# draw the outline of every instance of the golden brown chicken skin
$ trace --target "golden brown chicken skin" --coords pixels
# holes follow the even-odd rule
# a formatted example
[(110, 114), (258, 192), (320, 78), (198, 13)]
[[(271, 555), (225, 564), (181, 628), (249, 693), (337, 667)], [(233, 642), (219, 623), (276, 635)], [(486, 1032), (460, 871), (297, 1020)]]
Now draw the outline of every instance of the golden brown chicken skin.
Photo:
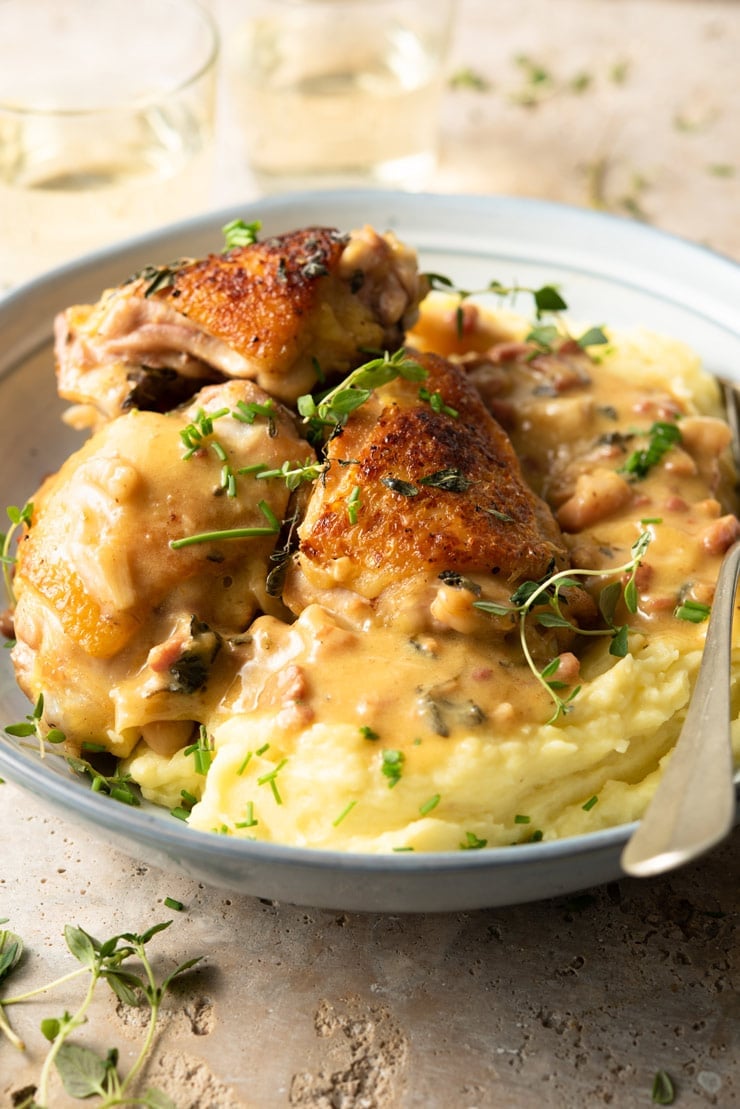
[(315, 487), (299, 532), (300, 546), (286, 579), (285, 601), (296, 612), (315, 600), (332, 608), (343, 607), (355, 618), (396, 622), (402, 612), (412, 607), (423, 624), (422, 610), (435, 605), (431, 594), (460, 575), (475, 577), (478, 591), (482, 585), (506, 599), (519, 581), (534, 580), (568, 565), (567, 550), (549, 507), (527, 487), (511, 443), (460, 369), (434, 354), (415, 355), (428, 373), (420, 392), (420, 383), (398, 379), (377, 390), (327, 445), (328, 470)]
[(316, 227), (293, 231), (198, 260), (182, 260), (166, 266), (150, 267), (117, 288), (106, 292), (97, 304), (72, 306), (56, 320), (56, 354), (59, 395), (79, 406), (71, 419), (81, 425), (96, 425), (131, 408), (165, 411), (184, 401), (205, 384), (230, 378), (251, 378), (273, 396), (289, 403), (312, 388), (319, 378), (341, 375), (367, 359), (366, 350), (396, 350), (414, 319), (427, 284), (418, 273), (416, 254), (389, 233), (381, 235), (368, 226), (345, 235), (332, 228)]

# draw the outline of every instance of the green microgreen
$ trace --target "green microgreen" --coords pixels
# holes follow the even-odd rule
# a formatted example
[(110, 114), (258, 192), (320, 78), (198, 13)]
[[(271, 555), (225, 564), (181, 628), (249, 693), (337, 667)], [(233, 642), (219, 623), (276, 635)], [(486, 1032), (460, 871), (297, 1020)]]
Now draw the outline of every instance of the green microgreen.
[(651, 540), (651, 534), (644, 529), (631, 547), (631, 559), (609, 571), (609, 575), (628, 575), (624, 586), (618, 581), (609, 582), (601, 591), (599, 601), (600, 612), (607, 626), (603, 629), (580, 629), (564, 615), (562, 608), (565, 598), (561, 595), (564, 589), (582, 584), (579, 579), (606, 576), (602, 570), (570, 569), (548, 574), (538, 581), (524, 581), (510, 597), (508, 605), (482, 600), (473, 602), (473, 607), (496, 616), (518, 615), (521, 648), (530, 670), (547, 691), (555, 706), (554, 711), (547, 723), (553, 723), (572, 708), (572, 703), (580, 691), (580, 686), (573, 687), (565, 697), (561, 696), (561, 691), (569, 687), (557, 678), (560, 661), (556, 656), (541, 671), (532, 658), (527, 639), (527, 620), (530, 616), (540, 627), (569, 628), (584, 636), (608, 635), (611, 639), (609, 653), (616, 657), (625, 657), (628, 647), (628, 624), (616, 625), (615, 618), (617, 603), (621, 599), (630, 613), (635, 615), (638, 605), (636, 574)]
[(261, 221), (257, 220), (248, 223), (241, 219), (236, 219), (222, 226), (222, 232), (224, 236), (224, 252), (234, 249), (252, 245), (258, 241), (258, 234), (262, 226)]
[(29, 501), (21, 508), (14, 506), (6, 507), (6, 513), (10, 522), (10, 526), (5, 534), (0, 534), (0, 563), (2, 563), (2, 570), (5, 589), (9, 604), (14, 607), (16, 601), (12, 579), (12, 569), (15, 564), (15, 557), (11, 555), (12, 544), (16, 533), (19, 528), (31, 526), (33, 510), (33, 502)]

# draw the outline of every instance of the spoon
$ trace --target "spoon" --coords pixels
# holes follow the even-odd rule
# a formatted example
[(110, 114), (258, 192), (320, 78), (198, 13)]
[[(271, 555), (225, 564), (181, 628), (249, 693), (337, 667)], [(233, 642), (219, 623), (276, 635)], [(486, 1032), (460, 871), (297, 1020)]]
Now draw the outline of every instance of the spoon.
[(720, 568), (700, 668), (683, 727), (661, 780), (647, 811), (622, 853), (621, 864), (626, 874), (642, 877), (659, 874), (682, 865), (713, 847), (729, 834), (735, 819), (735, 795), (730, 727), (730, 674), (733, 618), (740, 567), (740, 541), (727, 551)]

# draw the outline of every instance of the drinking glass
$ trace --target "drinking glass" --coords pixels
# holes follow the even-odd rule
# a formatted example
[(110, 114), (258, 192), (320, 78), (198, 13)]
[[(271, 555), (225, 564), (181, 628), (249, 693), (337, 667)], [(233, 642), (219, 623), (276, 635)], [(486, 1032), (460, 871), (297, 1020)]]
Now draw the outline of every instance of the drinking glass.
[(24, 280), (41, 270), (115, 240), (194, 213), (208, 203), (218, 38), (212, 18), (193, 0), (0, 0), (0, 288)]
[(435, 166), (439, 107), (455, 0), (256, 0), (251, 17), (235, 37), (230, 60), (233, 98), (253, 176), (265, 192), (300, 187), (365, 184), (406, 188), (421, 188)]

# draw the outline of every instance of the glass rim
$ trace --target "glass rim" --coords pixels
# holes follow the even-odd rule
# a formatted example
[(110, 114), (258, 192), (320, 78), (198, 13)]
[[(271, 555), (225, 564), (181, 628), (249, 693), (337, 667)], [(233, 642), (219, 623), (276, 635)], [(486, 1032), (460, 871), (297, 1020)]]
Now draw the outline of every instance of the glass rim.
[[(89, 106), (56, 106), (52, 104), (34, 103), (25, 104), (19, 101), (9, 100), (0, 93), (0, 113), (19, 118), (83, 118), (107, 115), (111, 116), (136, 112), (175, 96), (194, 86), (207, 75), (210, 70), (215, 70), (221, 47), (221, 35), (215, 17), (199, 0), (186, 0), (191, 10), (200, 19), (208, 34), (208, 41), (203, 58), (196, 67), (188, 70), (186, 76), (177, 77), (160, 89), (117, 101), (105, 101)], [(182, 5), (182, 0), (163, 0), (173, 7)]]

